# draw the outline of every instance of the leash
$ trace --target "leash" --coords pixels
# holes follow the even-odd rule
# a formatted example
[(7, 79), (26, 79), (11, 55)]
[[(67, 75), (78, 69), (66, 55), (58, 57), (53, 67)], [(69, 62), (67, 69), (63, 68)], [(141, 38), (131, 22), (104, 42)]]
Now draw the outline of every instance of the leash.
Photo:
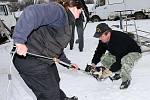
[(46, 56), (44, 56), (40, 55), (28, 52), (27, 53), (27, 54), (33, 56), (46, 59), (52, 60), (54, 59)]
[[(53, 60), (53, 61), (66, 66), (69, 68), (76, 68), (72, 66), (72, 65), (62, 61), (60, 59), (48, 57), (46, 56), (36, 54), (28, 52), (27, 53), (27, 54), (33, 56), (45, 59)], [(89, 73), (84, 70), (80, 68), (76, 69), (84, 73), (87, 73), (89, 76)], [(112, 77), (109, 76), (108, 78), (113, 82), (113, 81)]]
[[(62, 61), (61, 60), (56, 58), (52, 58), (40, 55), (31, 53), (29, 52), (27, 52), (27, 54), (37, 57), (43, 58), (46, 59), (53, 60), (57, 62), (60, 64), (67, 66), (69, 67), (67, 68), (74, 68), (72, 65)], [(84, 70), (80, 68), (76, 69), (84, 73), (87, 73), (89, 76), (89, 73)], [(107, 77), (113, 82), (113, 80), (111, 76)], [(55, 59), (56, 60), (54, 60), (54, 59)]]
[[(60, 59), (54, 58), (49, 57), (36, 54), (28, 52), (26, 53), (29, 54), (29, 55), (41, 58), (52, 60), (55, 62), (59, 62), (57, 63), (64, 65), (69, 67), (67, 68), (74, 68), (72, 65), (62, 61)], [(85, 70), (79, 68), (76, 70), (79, 70), (83, 72), (85, 72)]]
[[(55, 62), (59, 62), (57, 63), (64, 65), (69, 67), (67, 68), (74, 68), (72, 65), (60, 60), (61, 59), (58, 59), (54, 57), (55, 58), (45, 56), (32, 53), (28, 52), (27, 53), (27, 54), (32, 56), (41, 58), (46, 59), (53, 60)], [(80, 68), (76, 69), (79, 70), (83, 72), (84, 72), (86, 71)], [(17, 52), (13, 52), (11, 53), (15, 53)]]

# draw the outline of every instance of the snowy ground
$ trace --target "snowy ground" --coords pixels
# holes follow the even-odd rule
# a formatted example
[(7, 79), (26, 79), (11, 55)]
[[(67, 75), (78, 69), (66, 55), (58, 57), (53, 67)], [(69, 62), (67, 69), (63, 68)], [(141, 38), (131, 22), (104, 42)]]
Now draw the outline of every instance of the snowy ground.
[[(142, 58), (138, 61), (140, 62), (136, 63), (132, 74), (132, 79), (131, 84), (129, 88), (125, 90), (120, 90), (119, 87), (121, 83), (121, 80), (112, 82), (108, 79), (102, 82), (98, 81), (92, 77), (82, 72), (78, 71), (76, 72), (65, 68), (60, 65), (58, 65), (58, 67), (61, 79), (60, 85), (67, 95), (67, 96), (71, 96), (75, 95), (79, 97), (79, 100), (142, 100), (142, 99), (146, 100), (150, 100), (149, 96), (150, 90), (150, 83), (149, 79), (150, 73), (150, 64), (149, 60), (150, 56), (150, 52), (144, 52)], [(1, 88), (0, 95), (0, 100), (36, 100), (35, 97), (31, 91), (25, 84), (16, 71), (15, 71), (13, 65), (12, 68), (12, 79), (10, 84), (8, 89), (8, 81), (7, 74), (9, 72), (9, 68), (11, 65), (10, 56), (11, 55), (7, 52), (10, 51), (10, 44), (0, 45), (0, 90)], [(98, 42), (98, 40), (92, 37), (95, 30), (95, 28), (98, 23), (88, 23), (86, 28), (85, 31), (84, 37), (85, 45), (84, 50), (83, 52), (79, 52), (78, 48), (78, 44), (75, 44), (74, 48), (71, 52), (69, 49), (69, 45), (65, 50), (65, 52), (68, 58), (74, 63), (78, 64), (81, 69), (85, 69), (86, 65), (91, 63), (91, 61), (93, 54)], [(150, 32), (150, 20), (137, 20), (136, 23), (138, 29)], [(115, 24), (119, 25), (119, 21), (105, 21), (111, 26)], [(115, 28), (113, 27), (113, 29), (117, 29)], [(148, 37), (150, 36), (145, 35)]]

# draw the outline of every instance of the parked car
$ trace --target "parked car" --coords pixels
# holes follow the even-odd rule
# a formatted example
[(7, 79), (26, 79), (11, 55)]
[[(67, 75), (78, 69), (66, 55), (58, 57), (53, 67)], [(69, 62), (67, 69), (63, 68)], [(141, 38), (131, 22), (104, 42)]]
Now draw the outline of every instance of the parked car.
[(0, 20), (2, 20), (5, 25), (10, 29), (8, 30), (13, 30), (16, 24), (16, 19), (14, 15), (14, 12), (11, 12), (11, 9), (9, 5), (9, 2), (0, 2)]
[(92, 9), (89, 9), (90, 13), (90, 15), (91, 21), (96, 22), (94, 21), (108, 20), (106, 19), (111, 20), (119, 19), (120, 17), (120, 12), (122, 16), (123, 15), (126, 15), (128, 17), (135, 17), (135, 19), (141, 19), (150, 17), (150, 0), (137, 0), (139, 1), (135, 0), (97, 0), (93, 6)]

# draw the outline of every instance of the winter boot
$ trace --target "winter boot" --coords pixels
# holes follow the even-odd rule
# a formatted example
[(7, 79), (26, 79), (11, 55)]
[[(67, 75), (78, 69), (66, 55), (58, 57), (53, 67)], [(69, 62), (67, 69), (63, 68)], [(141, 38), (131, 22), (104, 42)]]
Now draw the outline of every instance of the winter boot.
[(126, 81), (121, 83), (120, 89), (124, 89), (128, 88), (130, 84), (130, 80), (128, 80)]
[(78, 97), (74, 96), (72, 97), (67, 97), (63, 100), (78, 100)]
[(115, 74), (112, 78), (112, 80), (119, 80), (121, 78), (120, 74)]
[(70, 50), (73, 50), (73, 46), (70, 46)]
[(78, 38), (75, 42), (77, 45), (79, 43), (79, 39)]

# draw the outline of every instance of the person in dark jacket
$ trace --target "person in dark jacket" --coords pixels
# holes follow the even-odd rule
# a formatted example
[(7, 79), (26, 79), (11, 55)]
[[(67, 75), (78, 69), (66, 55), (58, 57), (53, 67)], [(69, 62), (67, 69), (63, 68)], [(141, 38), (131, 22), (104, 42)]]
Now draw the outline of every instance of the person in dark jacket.
[(84, 0), (77, 0), (82, 6), (83, 11), (84, 11), (84, 15), (83, 14), (83, 13), (82, 11), (79, 17), (79, 18), (76, 19), (74, 23), (71, 23), (72, 27), (72, 37), (70, 43), (70, 50), (72, 50), (74, 46), (74, 39), (75, 33), (74, 35), (75, 31), (75, 25), (77, 29), (78, 39), (75, 41), (79, 43), (79, 51), (82, 52), (84, 47), (84, 29), (83, 24), (84, 20), (84, 16), (85, 15), (87, 23), (89, 20), (89, 14), (88, 7), (86, 5)]
[[(59, 83), (60, 79), (56, 65), (54, 61), (30, 55), (28, 52), (39, 55), (45, 56), (51, 58), (56, 58), (71, 64), (70, 60), (67, 59), (63, 51), (63, 50), (67, 45), (71, 39), (71, 35), (68, 21), (68, 17), (64, 8), (59, 4), (54, 2), (50, 2), (50, 3), (37, 4), (29, 6), (24, 10), (19, 19), (15, 27), (13, 37), (16, 47), (16, 53), (14, 57), (13, 62), (20, 75), (28, 86), (33, 91), (37, 98), (37, 100), (79, 100), (75, 97), (71, 97), (73, 98), (66, 97), (65, 93), (60, 89)], [(74, 18), (78, 18), (80, 14), (81, 10), (82, 9), (77, 9), (75, 1), (73, 6), (69, 8)], [(77, 66), (71, 65), (73, 66), (77, 68)]]
[(131, 72), (133, 68), (134, 63), (141, 57), (141, 50), (135, 40), (134, 40), (127, 34), (119, 31), (113, 30), (105, 23), (100, 23), (102, 24), (97, 25), (96, 30), (96, 34), (95, 32), (94, 37), (99, 38), (99, 43), (95, 51), (95, 53), (92, 60), (92, 66), (95, 67), (97, 63), (101, 62), (104, 67), (106, 67), (106, 70), (103, 71), (102, 77), (104, 78), (108, 77), (112, 75), (112, 71), (113, 72), (117, 73), (112, 77), (115, 80), (122, 79), (122, 82), (120, 88), (121, 89), (129, 88), (127, 87), (130, 85), (131, 77)]

